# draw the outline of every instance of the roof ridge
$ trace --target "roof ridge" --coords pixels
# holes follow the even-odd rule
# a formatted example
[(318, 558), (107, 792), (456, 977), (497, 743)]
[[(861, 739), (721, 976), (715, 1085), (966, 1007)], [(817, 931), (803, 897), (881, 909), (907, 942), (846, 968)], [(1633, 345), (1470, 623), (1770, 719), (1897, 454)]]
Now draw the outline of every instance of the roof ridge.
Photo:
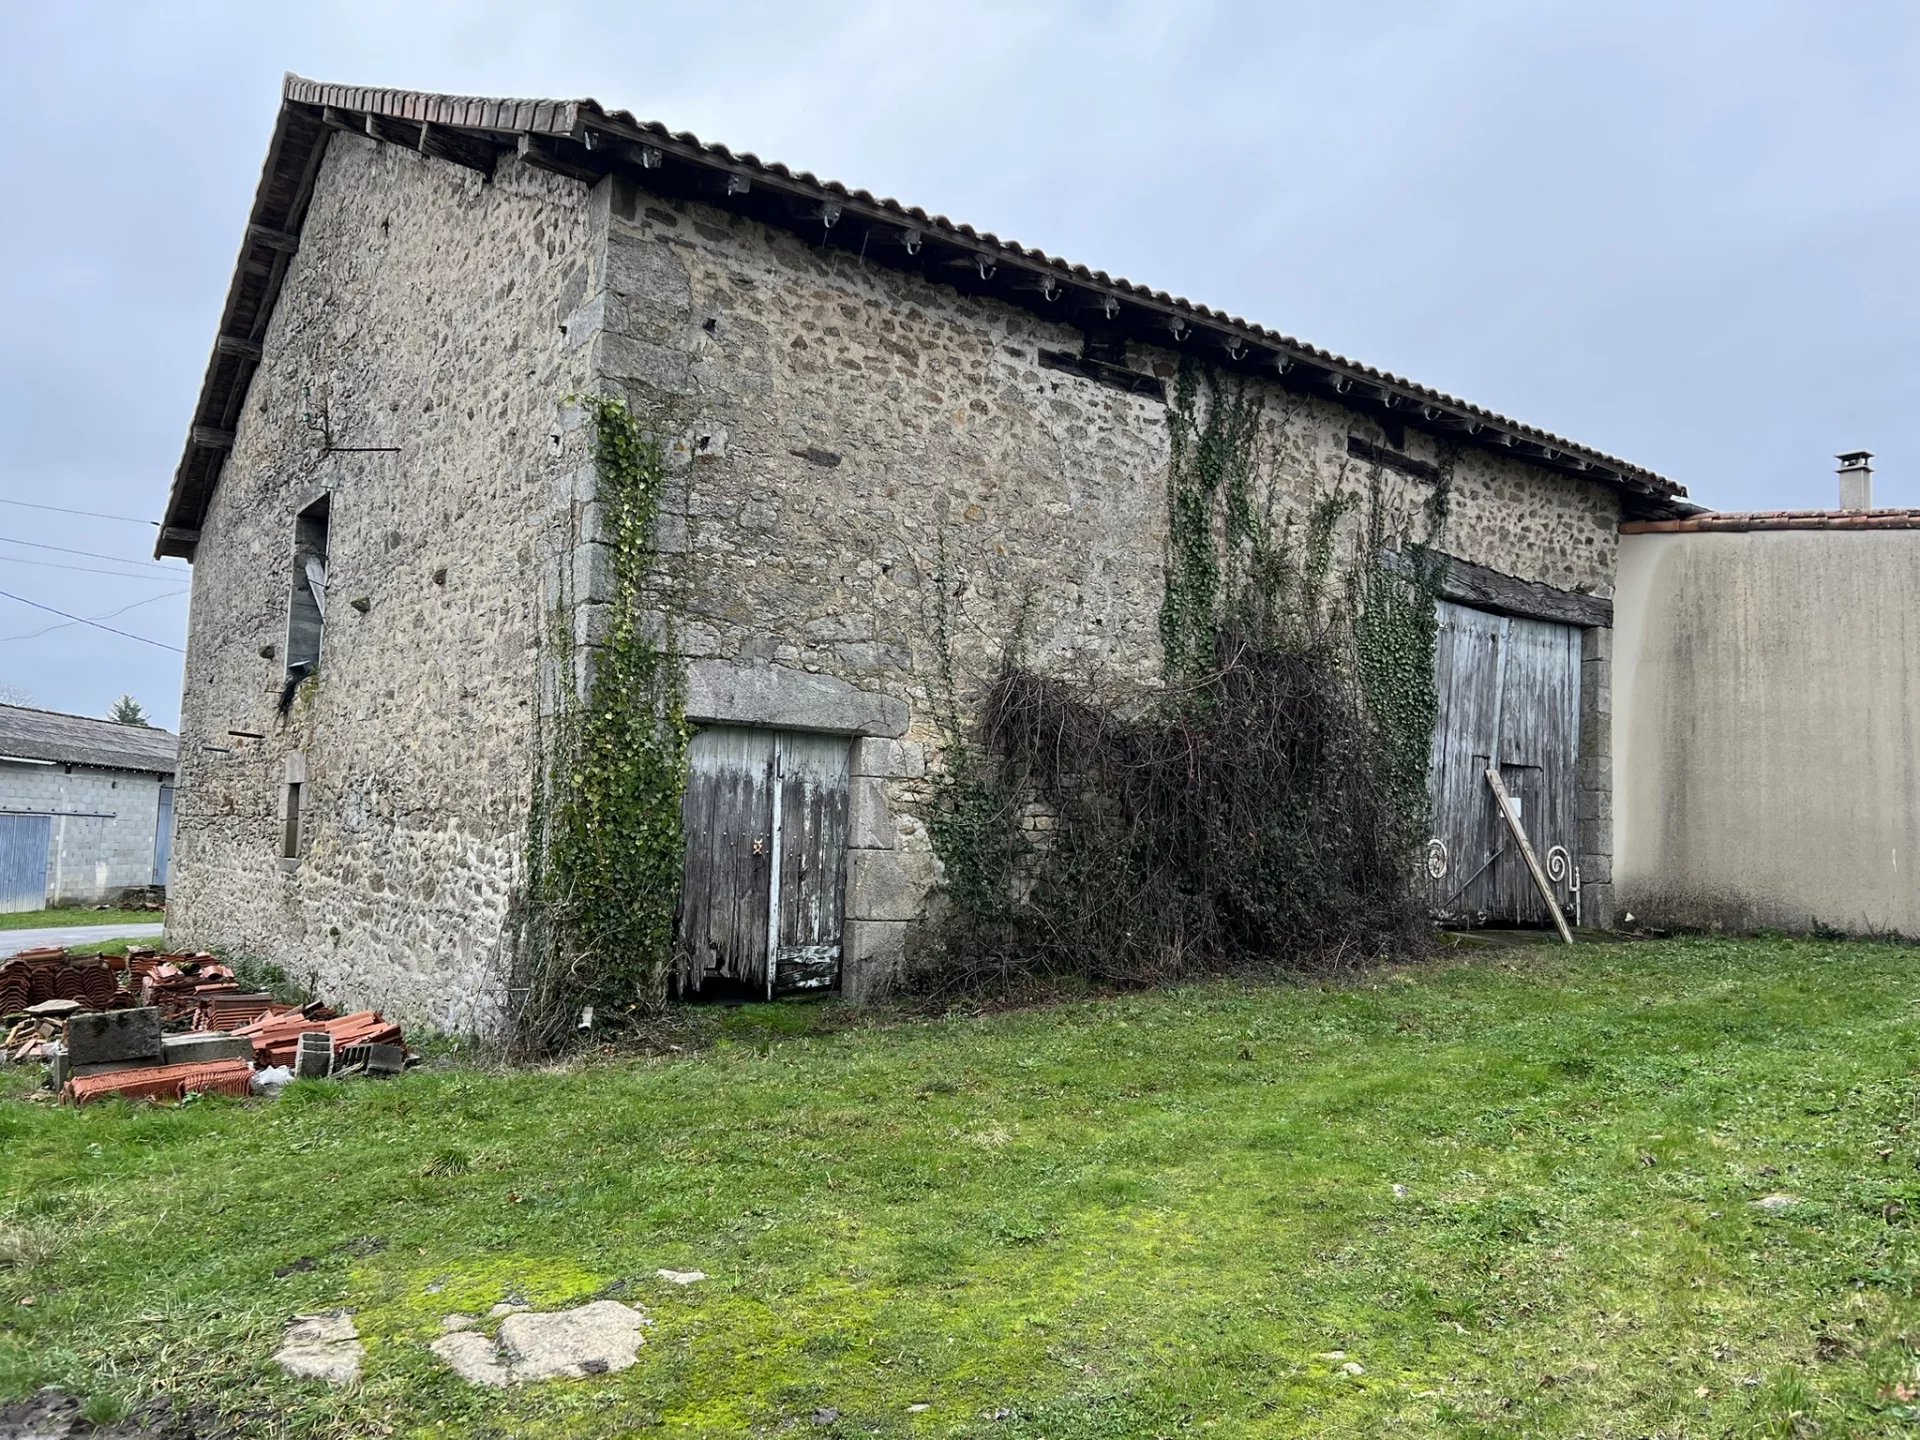
[[(353, 132), (490, 174), (502, 154), (591, 184), (612, 171), (657, 172), (677, 187), (727, 177), (721, 206), (812, 236), (815, 244), (852, 254), (851, 237), (883, 229), (902, 255), (868, 261), (908, 267), (922, 248), (946, 270), (924, 278), (1071, 322), (1068, 305), (1048, 306), (1073, 294), (1129, 336), (1193, 353), (1360, 411), (1426, 430), (1623, 492), (1642, 514), (1673, 514), (1686, 490), (1649, 468), (1217, 309), (1066, 260), (939, 215), (718, 144), (591, 100), (484, 97), (329, 84), (286, 72), (282, 102), (214, 347), (173, 484), (155, 554), (191, 557), (208, 502), (216, 486), (305, 213), (320, 158), (333, 130)], [(249, 273), (265, 277), (265, 284), (242, 285)]]
[(33, 705), (22, 705), (9, 702), (0, 702), (0, 710), (11, 710), (114, 726), (122, 730), (143, 731), (172, 736), (177, 739), (178, 733), (152, 724), (138, 724), (116, 721), (109, 718), (55, 710)]

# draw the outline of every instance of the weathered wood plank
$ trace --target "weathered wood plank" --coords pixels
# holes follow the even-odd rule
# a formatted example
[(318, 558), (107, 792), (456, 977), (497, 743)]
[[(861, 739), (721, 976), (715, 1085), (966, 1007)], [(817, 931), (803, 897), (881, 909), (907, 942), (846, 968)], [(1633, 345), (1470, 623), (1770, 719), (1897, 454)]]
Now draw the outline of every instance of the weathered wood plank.
[(843, 736), (781, 731), (779, 738), (781, 837), (778, 932), (775, 941), (773, 993), (832, 985), (837, 980), (844, 924), (844, 890), (848, 825), (850, 741)]
[(686, 844), (679, 923), (679, 989), (691, 995), (713, 980), (764, 991), (768, 979), (774, 744), (772, 732), (718, 725), (697, 731), (690, 746), (690, 772), (682, 809)]
[[(1439, 591), (1442, 599), (1492, 613), (1587, 628), (1609, 628), (1613, 622), (1612, 600), (1505, 575), (1497, 570), (1453, 557), (1446, 557), (1447, 569)], [(1391, 550), (1382, 559), (1396, 570), (1407, 565), (1406, 558)]]
[(1573, 937), (1562, 912), (1553, 894), (1549, 880), (1517, 814), (1497, 768), (1490, 766), (1486, 772), (1486, 780), (1495, 797), (1500, 814), (1521, 854), (1530, 875), (1550, 915), (1563, 943), (1573, 944)]

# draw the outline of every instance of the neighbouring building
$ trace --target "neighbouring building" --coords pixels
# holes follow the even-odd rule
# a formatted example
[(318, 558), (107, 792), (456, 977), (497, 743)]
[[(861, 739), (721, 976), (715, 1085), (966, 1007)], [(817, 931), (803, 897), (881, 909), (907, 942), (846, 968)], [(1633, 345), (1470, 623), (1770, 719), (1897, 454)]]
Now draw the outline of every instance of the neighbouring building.
[(177, 736), (161, 729), (11, 705), (0, 705), (0, 912), (34, 911), (52, 906), (100, 904), (167, 884), (173, 824)]
[(1627, 523), (1621, 544), (1613, 730), (1618, 777), (1614, 815), (1618, 904), (1646, 924), (1675, 928), (1920, 935), (1920, 510), (1873, 510), (1869, 455), (1842, 455), (1840, 510), (1707, 514)]
[[(1449, 485), (1452, 569), (1440, 665), (1449, 708), (1436, 743), (1435, 907), (1500, 919), (1536, 919), (1538, 903), (1496, 835), (1483, 771), (1496, 762), (1590, 923), (1610, 917), (1610, 630), (1620, 522), (1686, 513), (1681, 488), (1645, 469), (1222, 313), (584, 101), (513, 101), (336, 87), (290, 76), (157, 549), (195, 563), (183, 707), (182, 812), (170, 933), (175, 943), (228, 945), (316, 978), (334, 998), (464, 1030), (497, 1024), (541, 740), (543, 642), (558, 621), (590, 648), (603, 629), (610, 572), (581, 395), (615, 392), (670, 424), (677, 471), (658, 529), (661, 592), (685, 666), (695, 768), (724, 799), (689, 817), (685, 989), (727, 984), (767, 994), (822, 979), (871, 994), (913, 948), (940, 870), (926, 834), (927, 776), (941, 764), (935, 700), (944, 659), (966, 688), (988, 675), (1015, 624), (1026, 627), (1029, 664), (1062, 675), (1156, 676), (1167, 517), (1167, 385), (1188, 356), (1257, 387), (1273, 508), (1302, 514), (1316, 496), (1374, 488), (1403, 516)], [(782, 817), (809, 806), (813, 851), (781, 851)]]

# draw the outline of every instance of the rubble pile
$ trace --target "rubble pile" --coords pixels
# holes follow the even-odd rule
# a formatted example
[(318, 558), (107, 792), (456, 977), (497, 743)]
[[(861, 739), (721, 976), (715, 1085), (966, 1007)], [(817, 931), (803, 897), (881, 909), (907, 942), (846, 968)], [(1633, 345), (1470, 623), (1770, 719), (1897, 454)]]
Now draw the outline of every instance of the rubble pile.
[(207, 954), (167, 954), (132, 946), (124, 956), (75, 957), (56, 947), (19, 954), (0, 966), (0, 1024), (5, 1025), (4, 1054), (13, 1062), (46, 1062), (51, 1088), (73, 1104), (108, 1098), (178, 1100), (196, 1094), (274, 1093), (288, 1079), (350, 1075), (395, 1076), (418, 1059), (405, 1049), (401, 1029), (372, 1010), (343, 1015), (322, 1004), (292, 1005), (244, 987), (231, 968)]

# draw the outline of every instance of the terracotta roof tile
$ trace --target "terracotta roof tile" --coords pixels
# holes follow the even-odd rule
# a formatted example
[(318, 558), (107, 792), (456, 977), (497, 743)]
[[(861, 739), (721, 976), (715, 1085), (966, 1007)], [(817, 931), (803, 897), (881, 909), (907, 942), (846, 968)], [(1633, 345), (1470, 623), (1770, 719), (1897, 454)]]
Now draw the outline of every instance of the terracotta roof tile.
[(1749, 512), (1706, 512), (1675, 519), (1634, 520), (1621, 524), (1621, 534), (1639, 534), (1834, 530), (1851, 531), (1920, 529), (1920, 509), (1891, 509), (1874, 511), (1792, 510)]
[[(1410, 423), (1449, 424), (1487, 444), (1485, 431), (1529, 448), (1526, 457), (1619, 488), (1652, 513), (1669, 513), (1685, 490), (1653, 471), (1406, 379), (1204, 305), (1086, 267), (885, 197), (792, 169), (590, 100), (497, 99), (343, 87), (287, 75), (275, 137), (251, 218), (255, 226), (298, 232), (329, 110), (367, 119), (443, 128), (467, 145), (509, 146), (525, 136), (582, 149), (587, 138), (656, 148), (682, 162), (761, 180), (790, 199), (852, 203), (867, 220), (919, 228), (943, 244), (973, 250), (989, 268), (1003, 258), (1014, 271), (1049, 271), (1165, 320), (1197, 320), (1236, 356), (1244, 344), (1280, 361), (1326, 371), (1338, 385), (1363, 386), (1383, 404), (1405, 407)], [(225, 454), (216, 443), (198, 444), (191, 434), (175, 478), (156, 554), (190, 556)], [(223, 338), (258, 342), (277, 296), (280, 275), (244, 247), (221, 330)], [(192, 424), (216, 432), (230, 431), (246, 389), (252, 364), (215, 352)], [(265, 293), (255, 296), (243, 281), (250, 259), (270, 276)]]

